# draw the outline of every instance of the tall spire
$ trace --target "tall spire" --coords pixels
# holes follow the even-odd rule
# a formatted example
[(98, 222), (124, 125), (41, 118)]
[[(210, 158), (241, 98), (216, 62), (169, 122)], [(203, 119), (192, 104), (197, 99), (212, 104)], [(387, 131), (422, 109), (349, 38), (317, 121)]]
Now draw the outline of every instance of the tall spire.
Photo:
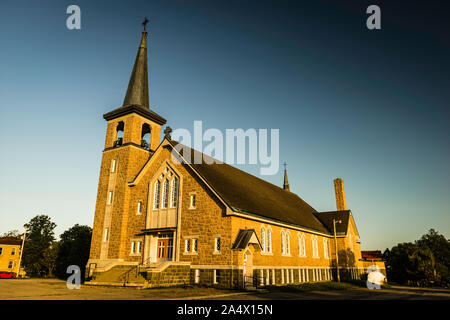
[(287, 174), (287, 170), (286, 168), (287, 164), (285, 162), (284, 165), (284, 180), (283, 189), (289, 191), (290, 191), (289, 186)]
[(148, 21), (146, 17), (143, 23), (144, 29), (142, 33), (142, 37), (135, 61), (133, 69), (124, 101), (123, 106), (135, 105), (149, 109), (148, 79), (147, 51), (147, 46), (146, 41), (147, 33), (145, 27)]

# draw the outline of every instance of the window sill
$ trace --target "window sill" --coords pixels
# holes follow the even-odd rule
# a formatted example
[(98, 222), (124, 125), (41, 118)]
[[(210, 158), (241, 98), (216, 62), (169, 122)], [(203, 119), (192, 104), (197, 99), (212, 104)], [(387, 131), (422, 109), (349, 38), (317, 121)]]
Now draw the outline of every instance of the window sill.
[(198, 255), (198, 252), (183, 252), (183, 255), (189, 256), (190, 255)]
[(283, 257), (292, 257), (292, 255), (288, 254), (282, 254)]
[(214, 255), (218, 255), (222, 253), (219, 251), (214, 251), (213, 253)]
[(271, 252), (262, 252), (259, 254), (266, 256), (273, 256), (273, 253)]
[(195, 210), (197, 208), (195, 207), (189, 207), (188, 210)]

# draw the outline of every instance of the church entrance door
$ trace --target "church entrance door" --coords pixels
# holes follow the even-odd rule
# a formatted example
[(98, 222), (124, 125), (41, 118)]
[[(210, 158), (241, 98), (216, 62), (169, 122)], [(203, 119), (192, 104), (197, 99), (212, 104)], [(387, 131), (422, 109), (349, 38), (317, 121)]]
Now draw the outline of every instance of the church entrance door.
[(162, 238), (158, 238), (157, 247), (157, 253), (158, 261), (172, 261), (173, 245), (173, 237), (166, 237)]

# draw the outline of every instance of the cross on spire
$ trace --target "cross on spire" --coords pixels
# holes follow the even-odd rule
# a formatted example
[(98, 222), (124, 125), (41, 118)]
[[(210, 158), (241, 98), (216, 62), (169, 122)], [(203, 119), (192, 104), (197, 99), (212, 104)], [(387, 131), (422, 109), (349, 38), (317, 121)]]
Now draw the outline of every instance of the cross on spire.
[(144, 31), (142, 31), (142, 36), (138, 51), (130, 78), (129, 84), (127, 90), (123, 104), (123, 106), (137, 105), (143, 108), (149, 109), (148, 79), (147, 52), (147, 47), (146, 40), (147, 32), (145, 31), (145, 27), (148, 22), (147, 17), (142, 24), (144, 27)]
[(169, 126), (167, 126), (164, 131), (165, 137), (170, 140), (171, 140), (171, 136), (172, 128)]
[(146, 25), (149, 21), (146, 16), (142, 24), (144, 28), (144, 31), (146, 31)]

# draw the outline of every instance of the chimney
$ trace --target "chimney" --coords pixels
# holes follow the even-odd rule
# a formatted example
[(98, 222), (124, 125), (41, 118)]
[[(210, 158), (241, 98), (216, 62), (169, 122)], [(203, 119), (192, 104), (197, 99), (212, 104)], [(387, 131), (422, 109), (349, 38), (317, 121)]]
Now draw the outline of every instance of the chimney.
[(347, 210), (346, 202), (345, 197), (345, 193), (343, 180), (340, 178), (338, 178), (334, 180), (335, 191), (336, 201), (336, 206), (338, 211)]

